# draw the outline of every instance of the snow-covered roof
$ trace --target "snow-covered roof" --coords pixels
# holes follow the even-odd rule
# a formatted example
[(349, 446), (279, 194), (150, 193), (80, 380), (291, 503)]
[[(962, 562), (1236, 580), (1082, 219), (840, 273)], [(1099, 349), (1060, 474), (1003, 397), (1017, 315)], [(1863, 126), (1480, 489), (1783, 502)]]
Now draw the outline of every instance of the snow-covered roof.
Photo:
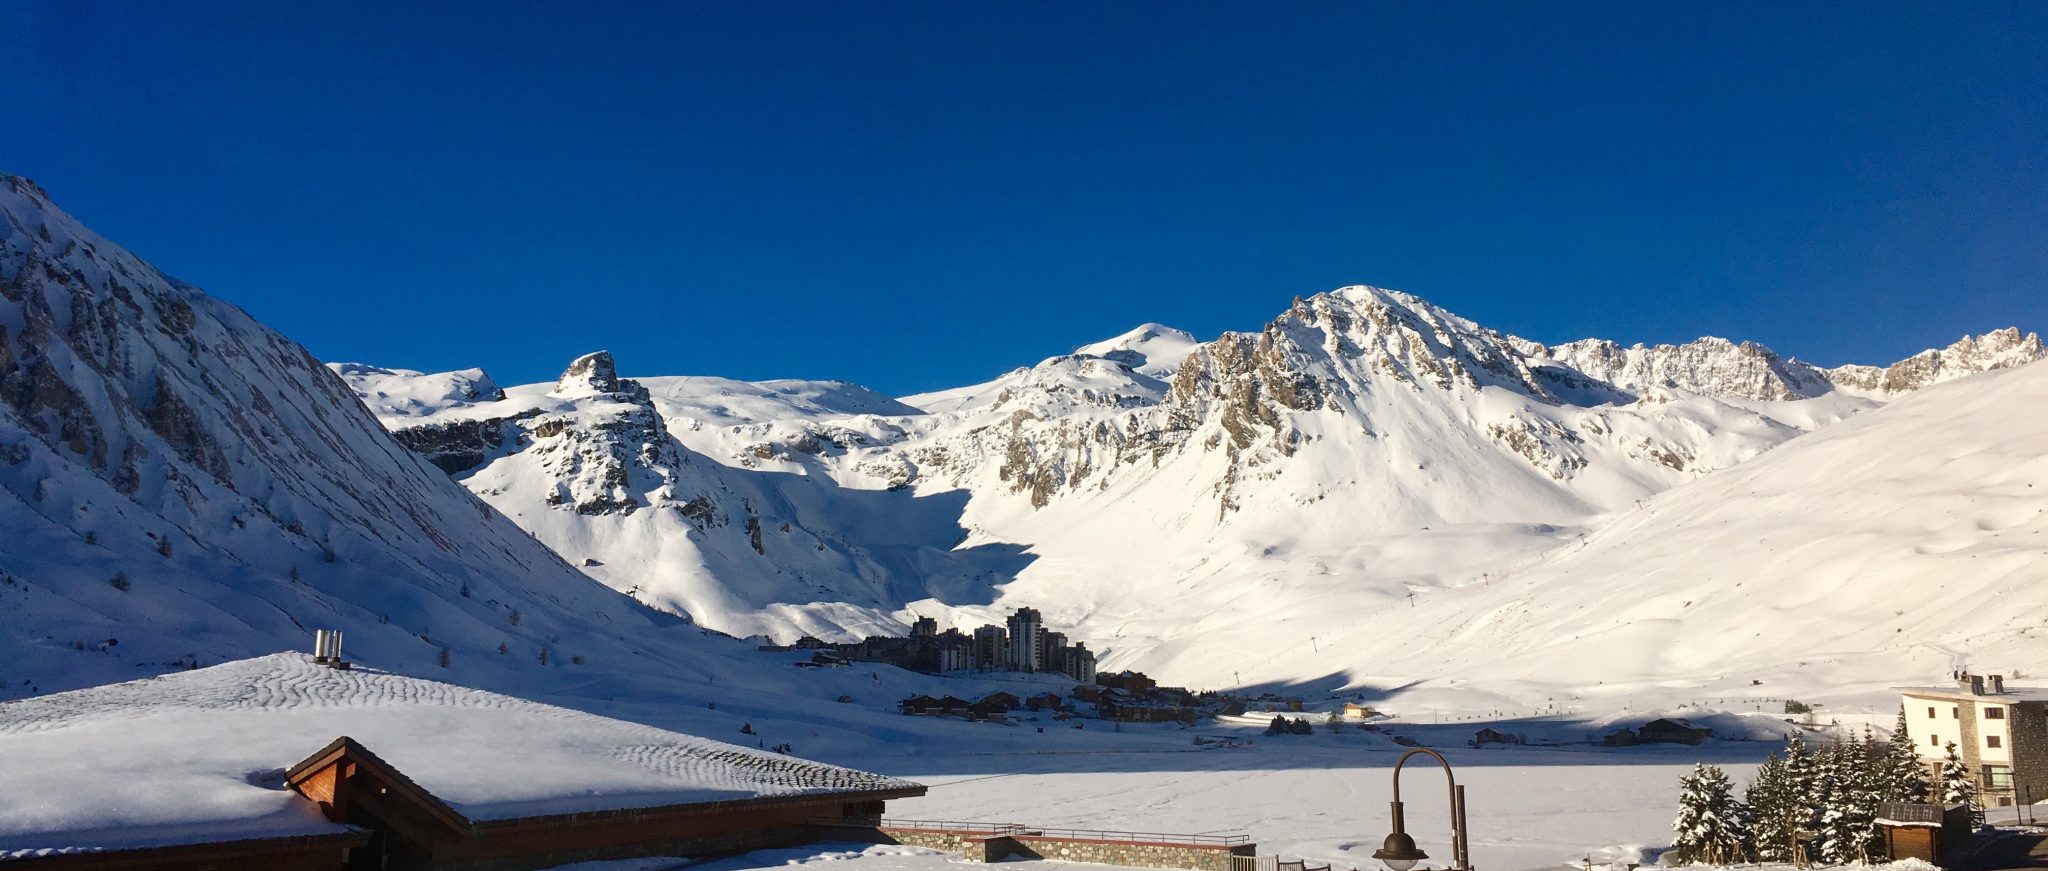
[(1989, 704), (2031, 702), (2048, 700), (2048, 688), (2005, 687), (2004, 692), (1975, 694), (1954, 685), (1947, 686), (1905, 687), (1894, 688), (1902, 694), (1953, 700), (1966, 700)]
[(351, 737), (470, 821), (764, 798), (918, 788), (907, 781), (801, 760), (474, 689), (362, 668), (338, 670), (316, 665), (303, 654), (283, 653), (177, 674), (0, 704), (0, 857), (29, 851), (127, 848), (222, 840), (325, 834), (344, 830), (283, 784), (284, 770), (342, 736)]

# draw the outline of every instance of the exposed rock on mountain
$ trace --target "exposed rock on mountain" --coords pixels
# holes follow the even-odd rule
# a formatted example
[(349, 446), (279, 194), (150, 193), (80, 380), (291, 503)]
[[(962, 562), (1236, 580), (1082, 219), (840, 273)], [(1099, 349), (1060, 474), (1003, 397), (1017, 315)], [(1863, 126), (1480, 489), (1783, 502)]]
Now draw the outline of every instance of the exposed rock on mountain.
[(1975, 337), (1966, 336), (1945, 348), (1927, 350), (1881, 369), (1868, 366), (1844, 366), (1826, 372), (1827, 377), (1837, 385), (1889, 395), (1899, 394), (1968, 375), (2025, 364), (2048, 356), (2037, 333), (2023, 334), (2014, 326)]
[(1812, 398), (1833, 389), (1825, 375), (1807, 364), (1782, 358), (1768, 348), (1752, 342), (1733, 343), (1724, 339), (1709, 337), (1681, 345), (1634, 346), (1625, 348), (1615, 342), (1591, 339), (1546, 348), (1535, 345), (1536, 355), (1548, 356), (1586, 376), (1632, 391), (1665, 387), (1718, 397), (1765, 401), (1779, 401)]
[[(505, 643), (530, 652), (557, 636), (656, 629), (652, 614), (588, 579), (390, 436), (347, 384), (291, 341), (85, 229), (26, 179), (0, 175), (0, 530), (0, 695), (134, 677), (138, 670), (265, 653), (302, 644), (311, 627), (345, 628), (355, 648), (394, 665), (431, 663), (442, 650), (481, 656)], [(386, 413), (481, 400), (496, 392), (481, 375), (459, 378), (361, 370), (357, 379), (405, 382), (409, 398)]]

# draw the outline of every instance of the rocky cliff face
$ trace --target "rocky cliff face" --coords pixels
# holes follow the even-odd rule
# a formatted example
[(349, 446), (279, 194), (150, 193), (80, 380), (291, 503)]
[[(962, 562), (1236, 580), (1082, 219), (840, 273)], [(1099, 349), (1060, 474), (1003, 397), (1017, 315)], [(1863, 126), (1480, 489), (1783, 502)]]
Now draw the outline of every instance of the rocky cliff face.
[(1734, 343), (1724, 339), (1708, 337), (1687, 344), (1624, 347), (1612, 341), (1590, 339), (1551, 347), (1533, 346), (1534, 354), (1549, 357), (1588, 377), (1631, 391), (1665, 387), (1711, 396), (1763, 401), (1784, 401), (1817, 397), (1833, 388), (1823, 373), (1805, 364), (1781, 357), (1767, 347), (1751, 342)]
[[(582, 576), (523, 531), (396, 442), (343, 381), (296, 344), (85, 229), (26, 179), (0, 175), (0, 529), (0, 591), (0, 685), (15, 687), (42, 674), (41, 688), (136, 676), (138, 670), (300, 647), (310, 626), (346, 629), (358, 651), (388, 656), (391, 664), (430, 663), (442, 647), (481, 654), (503, 643), (527, 648), (551, 634), (651, 624), (646, 612)], [(83, 658), (71, 641), (90, 638), (93, 657)], [(519, 627), (505, 619), (514, 608), (525, 611)]]
[(1886, 395), (1898, 395), (1964, 376), (2021, 365), (2048, 357), (2048, 351), (2036, 333), (2022, 334), (2017, 327), (2010, 327), (1975, 337), (1966, 336), (1945, 348), (1927, 350), (1886, 367), (1846, 366), (1826, 371), (1825, 376), (1836, 385)]

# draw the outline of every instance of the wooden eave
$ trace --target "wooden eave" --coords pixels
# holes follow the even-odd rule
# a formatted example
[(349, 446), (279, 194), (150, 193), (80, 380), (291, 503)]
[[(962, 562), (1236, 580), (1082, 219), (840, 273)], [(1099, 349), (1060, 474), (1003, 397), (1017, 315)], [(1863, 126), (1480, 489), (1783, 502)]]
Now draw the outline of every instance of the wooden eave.
[(472, 826), (471, 821), (350, 737), (342, 735), (322, 749), (288, 769), (285, 775), (287, 784), (296, 788), (315, 773), (346, 759), (369, 771), (387, 784), (401, 797), (417, 805), (436, 821), (458, 832), (468, 831)]
[(476, 821), (474, 825), (478, 831), (529, 826), (568, 826), (627, 818), (683, 816), (762, 808), (836, 804), (852, 801), (881, 801), (924, 796), (929, 788), (921, 784), (911, 784), (904, 787), (870, 790), (857, 790), (677, 804), (637, 808), (621, 808), (560, 814), (508, 818)]
[(315, 835), (302, 835), (182, 844), (105, 849), (0, 858), (0, 867), (28, 869), (52, 868), (57, 869), (133, 868), (181, 862), (250, 862), (270, 854), (327, 848), (350, 849), (364, 846), (372, 836), (371, 832), (350, 826), (346, 831)]
[(358, 764), (391, 786), (396, 794), (426, 810), (433, 818), (463, 836), (494, 830), (532, 826), (548, 827), (573, 826), (628, 818), (635, 819), (694, 815), (758, 808), (833, 804), (851, 801), (876, 801), (924, 796), (929, 788), (919, 783), (883, 789), (851, 790), (725, 800), (481, 820), (473, 820), (461, 814), (351, 738), (343, 736), (285, 771), (286, 782), (295, 788), (316, 773), (345, 760)]

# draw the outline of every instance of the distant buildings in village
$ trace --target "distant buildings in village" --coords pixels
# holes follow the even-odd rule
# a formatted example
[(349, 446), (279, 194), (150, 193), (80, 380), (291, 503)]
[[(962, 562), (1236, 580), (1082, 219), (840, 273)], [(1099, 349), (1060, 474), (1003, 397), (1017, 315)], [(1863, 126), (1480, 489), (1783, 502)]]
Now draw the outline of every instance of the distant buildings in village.
[(1071, 643), (1064, 633), (1046, 629), (1039, 610), (1019, 607), (1002, 625), (983, 625), (966, 634), (954, 627), (940, 633), (935, 618), (917, 617), (908, 637), (872, 635), (859, 642), (834, 643), (807, 636), (788, 646), (763, 645), (763, 651), (812, 650), (812, 659), (797, 665), (805, 667), (832, 667), (854, 661), (879, 662), (921, 672), (1001, 671), (1062, 673), (1088, 685), (1097, 679), (1096, 655), (1082, 643)]
[[(951, 697), (912, 696), (899, 702), (899, 708), (904, 714), (959, 717), (973, 721), (1006, 722), (1012, 712), (1020, 710), (1049, 713), (1055, 721), (1088, 718), (1120, 722), (1175, 722), (1192, 725), (1199, 717), (1244, 713), (1245, 702), (1211, 692), (1197, 693), (1178, 687), (1163, 687), (1142, 673), (1126, 671), (1118, 673), (1097, 675), (1092, 682), (1075, 685), (1065, 696), (1049, 691), (1023, 698), (1007, 692), (996, 692), (974, 701)], [(1294, 710), (1300, 710), (1300, 700), (1293, 699)]]

